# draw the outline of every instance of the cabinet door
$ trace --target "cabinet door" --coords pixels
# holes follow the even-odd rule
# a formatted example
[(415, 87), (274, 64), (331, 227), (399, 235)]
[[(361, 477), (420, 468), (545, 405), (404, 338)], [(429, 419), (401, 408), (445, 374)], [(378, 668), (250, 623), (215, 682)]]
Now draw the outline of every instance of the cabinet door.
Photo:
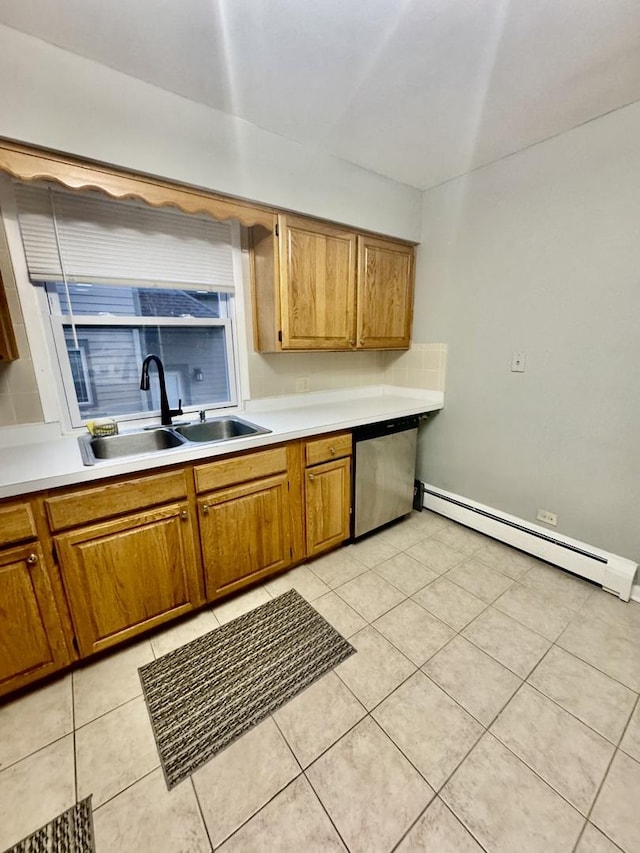
[(341, 229), (282, 215), (279, 219), (280, 287), (283, 349), (351, 349), (355, 344), (355, 265), (356, 235)]
[(68, 654), (53, 601), (53, 595), (43, 561), (43, 552), (38, 544), (30, 544), (22, 547), (0, 551), (0, 695), (20, 687), (57, 670), (69, 662)]
[(0, 361), (10, 361), (18, 359), (19, 355), (14, 331), (2, 277), (0, 272)]
[(411, 246), (375, 238), (358, 237), (358, 290), (357, 339), (359, 348), (408, 348), (410, 344), (413, 304), (414, 277), (413, 266), (414, 251)]
[(349, 457), (307, 468), (305, 474), (306, 523), (307, 537), (307, 556), (318, 554), (338, 545), (350, 537), (350, 521), (351, 469)]
[(291, 553), (287, 475), (283, 474), (246, 484), (218, 491), (199, 499), (200, 531), (207, 597), (211, 599), (244, 586), (248, 582), (281, 570), (291, 563)]
[(120, 642), (192, 609), (194, 602), (198, 603), (197, 567), (193, 533), (186, 504), (176, 504), (147, 511), (115, 521), (97, 524), (54, 537), (81, 656), (85, 656)]

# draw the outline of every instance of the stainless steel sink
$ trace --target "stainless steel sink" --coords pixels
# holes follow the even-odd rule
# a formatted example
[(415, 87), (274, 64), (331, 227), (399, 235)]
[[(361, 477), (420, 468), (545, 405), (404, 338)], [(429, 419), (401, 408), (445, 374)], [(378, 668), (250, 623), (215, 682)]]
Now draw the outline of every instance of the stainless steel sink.
[(246, 436), (269, 433), (269, 430), (235, 417), (228, 417), (176, 427), (175, 431), (190, 441), (198, 443), (207, 442), (216, 442)]
[(79, 437), (79, 441), (82, 458), (85, 465), (93, 465), (100, 461), (130, 457), (209, 443), (213, 443), (272, 432), (267, 429), (235, 417), (224, 417), (182, 426), (159, 428), (104, 437), (93, 437), (86, 435)]
[(83, 436), (80, 440), (81, 453), (84, 449), (94, 457), (88, 464), (92, 464), (96, 460), (106, 460), (170, 449), (182, 446), (187, 442), (172, 430), (166, 429), (157, 429), (149, 432), (135, 432), (103, 437), (97, 437)]

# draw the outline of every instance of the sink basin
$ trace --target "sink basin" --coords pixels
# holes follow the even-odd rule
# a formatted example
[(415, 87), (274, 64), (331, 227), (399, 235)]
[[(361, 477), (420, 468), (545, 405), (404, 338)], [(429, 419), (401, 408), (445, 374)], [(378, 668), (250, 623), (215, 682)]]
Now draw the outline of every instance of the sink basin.
[(230, 417), (176, 427), (175, 431), (190, 441), (198, 443), (205, 442), (214, 442), (241, 437), (269, 433), (269, 430), (238, 418)]
[(80, 436), (79, 441), (82, 458), (85, 465), (94, 465), (97, 461), (109, 460), (178, 448), (195, 444), (212, 443), (267, 433), (272, 431), (235, 417), (224, 417), (182, 426), (159, 428), (104, 437)]
[(86, 464), (92, 464), (96, 460), (106, 460), (169, 449), (182, 446), (186, 443), (184, 439), (171, 430), (165, 429), (158, 429), (146, 432), (126, 433), (118, 435), (103, 437), (97, 437), (83, 436), (80, 442), (81, 451)]

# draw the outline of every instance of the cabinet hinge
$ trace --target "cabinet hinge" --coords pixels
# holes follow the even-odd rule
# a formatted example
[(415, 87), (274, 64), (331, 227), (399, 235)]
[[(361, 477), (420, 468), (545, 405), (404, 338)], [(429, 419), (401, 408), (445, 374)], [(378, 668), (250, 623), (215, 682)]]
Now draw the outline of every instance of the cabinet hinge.
[(282, 342), (282, 330), (278, 330), (278, 341), (281, 342)]
[(290, 553), (290, 557), (293, 558), (293, 549), (291, 546), (289, 549)]
[(74, 635), (72, 639), (72, 645), (75, 651), (75, 652), (79, 654), (79, 647), (77, 639), (78, 638)]
[(278, 236), (279, 236), (279, 225), (280, 224), (276, 223), (275, 228), (275, 235)]

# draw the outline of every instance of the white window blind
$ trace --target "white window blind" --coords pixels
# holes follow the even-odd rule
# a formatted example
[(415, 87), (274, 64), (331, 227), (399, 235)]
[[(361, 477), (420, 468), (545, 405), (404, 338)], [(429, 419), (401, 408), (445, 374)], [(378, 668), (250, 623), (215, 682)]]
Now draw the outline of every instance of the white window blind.
[(153, 208), (139, 202), (110, 200), (94, 192), (71, 193), (47, 186), (16, 184), (19, 223), (30, 277), (35, 282), (65, 280), (72, 283), (92, 282), (107, 284), (143, 284), (147, 286), (199, 286), (227, 292), (233, 291), (234, 286), (230, 224), (165, 208)]

